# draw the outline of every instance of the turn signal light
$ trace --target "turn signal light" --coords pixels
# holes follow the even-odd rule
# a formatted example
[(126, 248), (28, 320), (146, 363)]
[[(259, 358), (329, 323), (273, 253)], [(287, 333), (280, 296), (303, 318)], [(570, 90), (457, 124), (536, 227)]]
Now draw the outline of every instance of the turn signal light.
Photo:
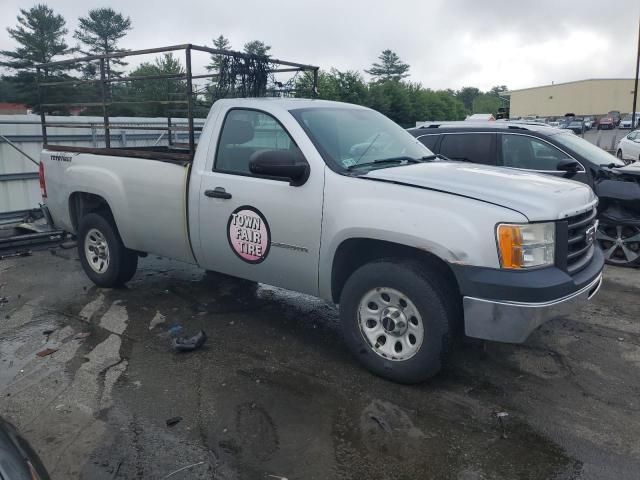
[(519, 226), (513, 225), (507, 225), (503, 224), (498, 226), (498, 236), (499, 250), (502, 268), (507, 268), (514, 269), (523, 267), (522, 242), (522, 234)]

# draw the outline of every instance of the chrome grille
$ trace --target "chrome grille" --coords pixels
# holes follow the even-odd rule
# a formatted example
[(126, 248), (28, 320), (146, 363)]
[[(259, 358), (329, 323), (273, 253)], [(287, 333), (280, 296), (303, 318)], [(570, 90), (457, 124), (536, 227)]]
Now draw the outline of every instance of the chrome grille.
[(568, 228), (567, 270), (571, 274), (575, 273), (583, 269), (589, 262), (593, 256), (596, 247), (595, 242), (597, 226), (596, 216), (597, 212), (595, 208), (586, 212), (567, 218)]

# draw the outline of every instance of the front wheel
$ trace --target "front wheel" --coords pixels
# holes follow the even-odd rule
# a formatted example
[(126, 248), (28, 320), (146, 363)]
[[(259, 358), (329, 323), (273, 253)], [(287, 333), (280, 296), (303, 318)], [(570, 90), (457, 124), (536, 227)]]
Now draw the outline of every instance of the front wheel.
[(606, 264), (624, 267), (634, 267), (640, 265), (640, 227), (624, 225), (609, 225), (601, 223), (598, 228), (597, 237), (599, 244), (603, 251)]
[(344, 286), (340, 300), (340, 317), (346, 344), (359, 361), (376, 374), (399, 383), (417, 383), (432, 377), (440, 370), (451, 341), (451, 330), (456, 314), (455, 299), (438, 273), (428, 269), (417, 263), (400, 260), (382, 260), (364, 265), (353, 273)]
[(110, 287), (119, 286), (130, 280), (136, 272), (138, 257), (136, 253), (126, 248), (121, 240), (114, 222), (109, 216), (91, 212), (82, 218), (78, 230), (78, 247), (81, 264), (87, 276), (97, 285), (101, 287)]

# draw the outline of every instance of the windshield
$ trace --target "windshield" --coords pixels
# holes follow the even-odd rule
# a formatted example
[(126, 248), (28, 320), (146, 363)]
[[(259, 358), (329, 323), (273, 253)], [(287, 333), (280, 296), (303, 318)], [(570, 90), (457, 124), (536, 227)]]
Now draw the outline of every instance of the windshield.
[(598, 147), (576, 135), (560, 133), (552, 137), (560, 144), (572, 150), (589, 161), (597, 165), (607, 165), (612, 163), (617, 165), (624, 166), (625, 163)]
[[(371, 110), (348, 108), (310, 108), (291, 110), (292, 114), (305, 130), (327, 163), (344, 170), (352, 169), (358, 165), (365, 165), (369, 168), (385, 168), (398, 165), (404, 159), (406, 163), (434, 155), (424, 145), (394, 122), (377, 112)], [(388, 162), (383, 160), (395, 160)]]

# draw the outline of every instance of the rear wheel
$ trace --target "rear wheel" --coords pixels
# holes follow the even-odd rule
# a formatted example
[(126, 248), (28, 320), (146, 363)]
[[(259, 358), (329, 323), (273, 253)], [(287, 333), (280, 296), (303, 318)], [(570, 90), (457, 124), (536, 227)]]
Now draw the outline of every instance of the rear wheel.
[(603, 251), (606, 263), (612, 265), (627, 267), (632, 267), (640, 265), (640, 227), (623, 225), (612, 225), (600, 224), (598, 228), (597, 239)]
[(622, 160), (623, 158), (623, 154), (621, 149), (618, 150), (616, 155), (618, 159)]
[(446, 284), (437, 272), (428, 270), (420, 264), (401, 260), (382, 260), (362, 266), (351, 275), (343, 289), (340, 301), (340, 315), (345, 341), (356, 358), (374, 373), (391, 380), (403, 383), (418, 383), (431, 377), (439, 371), (450, 345), (451, 333), (457, 310), (453, 293), (448, 291)]
[(86, 274), (95, 284), (101, 287), (112, 287), (124, 284), (133, 277), (137, 269), (138, 255), (124, 246), (113, 221), (108, 214), (90, 213), (82, 218), (78, 230), (78, 248), (81, 263)]

